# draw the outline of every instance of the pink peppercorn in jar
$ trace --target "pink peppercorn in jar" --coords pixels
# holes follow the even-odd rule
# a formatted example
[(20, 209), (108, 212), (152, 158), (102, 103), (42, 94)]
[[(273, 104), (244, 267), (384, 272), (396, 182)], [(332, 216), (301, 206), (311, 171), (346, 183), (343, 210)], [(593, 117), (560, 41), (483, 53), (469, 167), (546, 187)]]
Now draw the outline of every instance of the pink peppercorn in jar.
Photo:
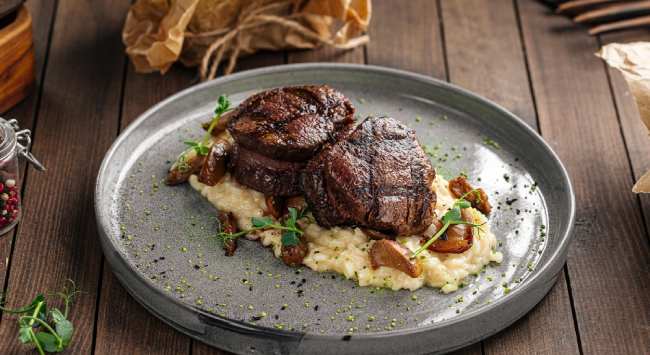
[(22, 209), (21, 202), (20, 189), (21, 183), (19, 171), (19, 157), (23, 157), (41, 171), (46, 170), (43, 166), (29, 151), (31, 144), (31, 132), (25, 129), (21, 131), (16, 120), (7, 120), (0, 118), (0, 234), (3, 234), (15, 227), (20, 218)]

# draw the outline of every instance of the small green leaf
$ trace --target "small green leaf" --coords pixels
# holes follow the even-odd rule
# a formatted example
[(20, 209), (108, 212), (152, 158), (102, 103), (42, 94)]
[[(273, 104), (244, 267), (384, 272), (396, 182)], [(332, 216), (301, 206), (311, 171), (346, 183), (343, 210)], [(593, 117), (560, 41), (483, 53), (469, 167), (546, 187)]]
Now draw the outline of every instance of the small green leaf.
[(298, 212), (295, 208), (291, 207), (289, 208), (288, 208), (290, 219), (291, 221), (295, 223), (295, 222), (298, 218)]
[(455, 205), (462, 209), (471, 207), (471, 203), (466, 200), (462, 199), (458, 199), (460, 200), (456, 201)]
[(199, 144), (195, 149), (199, 155), (204, 155), (204, 156), (208, 154), (210, 149), (208, 146), (201, 144)]
[(214, 111), (215, 115), (219, 116), (224, 113), (230, 109), (230, 102), (226, 95), (220, 95), (218, 99), (218, 104)]
[(455, 207), (446, 212), (442, 219), (442, 223), (445, 224), (450, 222), (455, 221), (461, 220), (461, 211), (459, 207)]
[(194, 141), (185, 141), (184, 144), (190, 147), (194, 147), (198, 146), (199, 143)]
[(262, 228), (267, 226), (271, 224), (273, 224), (273, 220), (271, 218), (267, 217), (253, 217), (251, 220), (253, 227), (258, 228)]
[(281, 241), (283, 246), (294, 246), (299, 244), (299, 239), (294, 231), (284, 231), (282, 235)]
[(31, 302), (29, 305), (19, 308), (13, 309), (9, 309), (1, 307), (0, 306), (0, 310), (5, 311), (3, 312), (18, 314), (25, 313), (31, 311), (35, 308), (38, 303), (43, 302), (45, 298), (42, 294), (38, 294)]
[(62, 340), (64, 347), (68, 345), (71, 339), (73, 334), (74, 328), (71, 322), (65, 318), (61, 312), (57, 309), (53, 309), (51, 312), (52, 318), (55, 325), (55, 330), (58, 335)]
[(29, 343), (32, 341), (31, 334), (32, 329), (31, 326), (25, 325), (26, 326), (21, 326), (19, 329), (19, 338), (20, 342), (24, 344)]
[(55, 352), (59, 352), (64, 349), (59, 346), (59, 342), (55, 336), (49, 333), (43, 332), (35, 333), (35, 337), (40, 343), (43, 349), (47, 352), (51, 353)]

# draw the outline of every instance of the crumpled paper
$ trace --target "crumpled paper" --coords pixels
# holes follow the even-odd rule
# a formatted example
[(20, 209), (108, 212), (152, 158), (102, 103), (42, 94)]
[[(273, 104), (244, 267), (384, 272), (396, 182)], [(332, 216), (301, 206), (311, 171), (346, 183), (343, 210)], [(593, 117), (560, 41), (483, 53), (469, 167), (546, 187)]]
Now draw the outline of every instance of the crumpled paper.
[(222, 61), (228, 60), (224, 73), (231, 73), (238, 57), (254, 53), (260, 50), (308, 49), (326, 45), (344, 49), (351, 48), (367, 43), (369, 37), (365, 34), (371, 17), (371, 0), (151, 0), (137, 0), (128, 12), (122, 34), (127, 53), (138, 72), (166, 72), (178, 59), (187, 66), (199, 66), (202, 80), (214, 78)]
[[(635, 42), (626, 44), (616, 43), (605, 45), (596, 55), (600, 57), (606, 61), (608, 65), (621, 71), (635, 100), (642, 120), (648, 130), (650, 131), (650, 42)], [(632, 191), (636, 193), (650, 193), (650, 171), (648, 171), (637, 181), (633, 187)]]

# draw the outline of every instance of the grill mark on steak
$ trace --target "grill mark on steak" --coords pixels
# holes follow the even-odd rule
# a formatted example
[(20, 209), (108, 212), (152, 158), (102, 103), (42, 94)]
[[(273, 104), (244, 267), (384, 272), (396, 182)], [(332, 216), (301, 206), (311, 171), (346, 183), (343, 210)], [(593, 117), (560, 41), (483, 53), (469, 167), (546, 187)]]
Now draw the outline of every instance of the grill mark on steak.
[(293, 196), (301, 193), (300, 182), (300, 172), (308, 160), (314, 156), (326, 143), (334, 141), (353, 121), (354, 108), (348, 99), (335, 90), (323, 85), (279, 88), (261, 92), (246, 99), (234, 112), (228, 124), (228, 130), (235, 140), (235, 149), (230, 167), (237, 181), (251, 188), (273, 196)]
[(228, 125), (228, 129), (236, 142), (246, 148), (275, 159), (291, 161), (303, 161), (311, 157), (320, 150), (323, 144), (336, 138), (339, 130), (353, 121), (354, 108), (348, 99), (338, 92), (325, 85), (320, 86), (309, 86), (278, 88), (256, 94), (245, 100), (236, 110)]
[(308, 163), (301, 179), (306, 198), (317, 221), (324, 227), (331, 227), (337, 225), (358, 225), (391, 234), (406, 235), (421, 232), (431, 224), (434, 215), (433, 211), (436, 199), (431, 187), (435, 174), (427, 157), (417, 141), (413, 131), (391, 118), (385, 117), (375, 118), (371, 116), (354, 129), (349, 131)]

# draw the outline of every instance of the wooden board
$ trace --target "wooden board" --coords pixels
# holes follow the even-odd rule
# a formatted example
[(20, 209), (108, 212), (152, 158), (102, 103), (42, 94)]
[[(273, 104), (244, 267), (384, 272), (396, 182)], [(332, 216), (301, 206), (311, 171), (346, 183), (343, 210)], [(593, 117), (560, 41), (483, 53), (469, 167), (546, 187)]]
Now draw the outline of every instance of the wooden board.
[[(36, 87), (40, 88), (44, 71), (44, 66), (49, 43), (48, 40), (50, 34), (54, 11), (54, 3), (38, 4), (34, 1), (30, 1), (26, 5), (32, 16), (34, 22), (33, 29), (33, 37), (35, 41), (34, 49), (35, 55), (35, 67)], [(12, 109), (2, 116), (8, 119), (14, 118), (18, 120), (21, 127), (34, 130), (35, 126), (35, 117), (37, 113), (40, 96), (40, 90), (34, 90), (33, 94), (28, 97)], [(0, 236), (0, 279), (2, 280), (3, 290), (6, 294), (6, 277), (11, 261), (11, 255), (14, 238), (16, 233), (16, 228), (4, 235)], [(28, 178), (27, 174), (33, 172), (25, 169), (25, 163), (22, 161), (20, 170), (23, 181), (23, 189)]]
[(10, 24), (4, 27), (0, 27), (0, 114), (8, 110), (27, 96), (31, 88), (34, 77), (34, 55), (32, 37), (32, 19), (27, 8), (23, 6), (18, 12), (14, 21)]
[[(124, 60), (119, 34), (123, 14), (129, 1), (95, 1), (91, 4), (81, 1), (63, 1), (58, 3), (57, 16), (55, 20), (39, 112), (37, 135), (33, 151), (49, 169), (47, 174), (31, 174), (25, 189), (23, 221), (17, 233), (7, 291), (8, 305), (12, 307), (29, 301), (39, 292), (56, 291), (64, 285), (66, 279), (73, 279), (84, 293), (78, 300), (71, 315), (76, 331), (71, 353), (90, 353), (92, 348), (101, 257), (93, 211), (93, 198), (95, 178), (102, 157), (115, 136), (118, 122)], [(6, 342), (5, 353), (15, 353), (24, 348), (16, 341), (17, 325), (7, 314), (3, 314), (0, 335)], [(68, 21), (81, 18), (85, 21)]]
[(610, 90), (605, 67), (593, 54), (599, 48), (597, 39), (581, 31), (565, 31), (562, 36), (551, 36), (547, 33), (574, 26), (565, 17), (547, 17), (547, 9), (538, 2), (518, 1), (541, 131), (566, 165), (576, 189), (577, 211), (575, 239), (569, 254), (568, 266), (571, 289), (582, 352), (588, 354), (644, 354), (650, 347), (647, 327), (650, 322), (650, 293), (650, 279), (647, 274), (649, 256), (648, 241), (635, 196), (629, 191), (633, 180)]

